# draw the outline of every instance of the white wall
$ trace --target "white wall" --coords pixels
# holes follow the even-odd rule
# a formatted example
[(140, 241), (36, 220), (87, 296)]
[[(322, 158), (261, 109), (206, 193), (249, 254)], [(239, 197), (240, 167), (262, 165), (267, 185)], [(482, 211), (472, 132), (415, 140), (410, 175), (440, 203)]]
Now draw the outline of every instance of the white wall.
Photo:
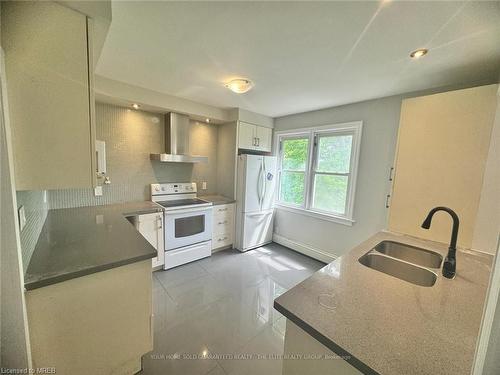
[(23, 290), (22, 273), (22, 265), (20, 247), (19, 229), (17, 223), (15, 190), (13, 184), (13, 166), (12, 153), (8, 123), (6, 92), (3, 59), (3, 49), (1, 55), (0, 82), (1, 86), (0, 105), (0, 270), (1, 280), (0, 321), (1, 339), (0, 368), (26, 368), (31, 365), (26, 313)]
[[(196, 121), (190, 121), (190, 153), (193, 155), (200, 155), (208, 157), (208, 163), (194, 163), (192, 167), (192, 173), (189, 181), (196, 182), (199, 195), (217, 193), (219, 182), (217, 177), (218, 161), (218, 131), (219, 125), (214, 125)], [(207, 189), (202, 191), (203, 182), (207, 182)]]
[(473, 249), (495, 254), (500, 228), (500, 170), (499, 166), (500, 158), (500, 87), (497, 94), (497, 107), (495, 119), (493, 126), (488, 154), (483, 181), (483, 185), (476, 220), (476, 224), (473, 235), (472, 244)]
[(228, 110), (204, 104), (162, 93), (106, 78), (95, 74), (95, 89), (96, 97), (99, 101), (106, 102), (111, 104), (138, 103), (146, 110), (152, 110), (156, 109), (165, 112), (171, 111), (186, 114), (204, 119), (209, 118), (218, 122), (224, 122), (231, 121), (230, 111)]
[[(354, 226), (348, 226), (278, 209), (275, 222), (275, 234), (297, 243), (309, 247), (309, 252), (316, 250), (335, 256), (340, 256), (353, 247), (375, 233), (386, 227), (387, 210), (385, 206), (385, 199), (389, 189), (388, 175), (394, 159), (402, 96), (395, 96), (380, 99), (282, 117), (275, 119), (275, 131), (361, 120), (363, 124), (363, 130), (355, 200), (354, 205)], [(323, 253), (317, 258), (328, 261)]]
[(238, 108), (234, 108), (229, 111), (230, 115), (231, 121), (241, 121), (250, 123), (266, 127), (273, 128), (274, 126), (274, 119), (268, 116), (253, 112), (244, 109)]
[(438, 215), (433, 220), (430, 230), (423, 229), (419, 226), (431, 208), (438, 206), (451, 207), (460, 218), (460, 228), (457, 243), (459, 247), (470, 249), (479, 205), (497, 102), (497, 85), (482, 86), (411, 98), (403, 101), (402, 105), (394, 183), (388, 224), (388, 228), (393, 231), (448, 244), (450, 237), (450, 218), (446, 215)]
[(232, 198), (235, 198), (235, 172), (237, 148), (237, 126), (236, 122), (232, 122), (224, 124), (218, 126), (217, 160), (217, 188), (219, 194)]

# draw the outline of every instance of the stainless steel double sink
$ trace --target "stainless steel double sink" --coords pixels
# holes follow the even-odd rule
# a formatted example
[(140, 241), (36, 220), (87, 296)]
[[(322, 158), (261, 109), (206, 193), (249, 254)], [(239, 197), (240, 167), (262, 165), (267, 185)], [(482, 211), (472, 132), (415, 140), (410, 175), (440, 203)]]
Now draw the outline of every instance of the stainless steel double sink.
[(428, 268), (438, 270), (443, 260), (442, 256), (436, 252), (392, 241), (382, 241), (371, 250), (360, 258), (359, 262), (363, 265), (372, 269), (414, 284), (425, 287), (432, 287), (435, 283), (437, 279), (437, 274)]

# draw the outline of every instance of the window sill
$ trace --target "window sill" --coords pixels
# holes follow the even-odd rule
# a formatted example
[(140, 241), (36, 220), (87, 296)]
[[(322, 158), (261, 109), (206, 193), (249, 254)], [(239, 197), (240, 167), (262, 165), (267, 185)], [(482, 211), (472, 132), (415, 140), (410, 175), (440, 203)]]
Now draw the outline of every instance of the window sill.
[(308, 216), (319, 219), (336, 223), (348, 226), (352, 226), (355, 222), (354, 220), (348, 218), (316, 212), (308, 210), (301, 208), (289, 206), (277, 203), (276, 208), (286, 211), (292, 212)]

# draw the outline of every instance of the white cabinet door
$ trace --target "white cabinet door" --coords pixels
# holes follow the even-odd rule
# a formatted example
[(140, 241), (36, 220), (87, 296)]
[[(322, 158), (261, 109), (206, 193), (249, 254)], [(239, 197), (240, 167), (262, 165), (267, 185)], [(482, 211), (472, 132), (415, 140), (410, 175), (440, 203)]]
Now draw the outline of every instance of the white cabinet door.
[(5, 63), (13, 145), (15, 157), (16, 189), (21, 190), (32, 190), (86, 188), (93, 186), (95, 176), (94, 167), (94, 131), (90, 115), (93, 110), (89, 105), (92, 101), (90, 96), (89, 79), (88, 52), (90, 40), (87, 36), (87, 19), (85, 15), (54, 2), (44, 1), (2, 2), (1, 22), (2, 28), (1, 42), (5, 52)]
[(228, 204), (224, 205), (219, 205), (214, 207), (213, 227), (212, 244), (212, 250), (223, 248), (233, 244), (234, 232), (234, 204)]
[(255, 125), (239, 121), (238, 130), (238, 148), (245, 149), (249, 149), (251, 150), (256, 149), (255, 130), (256, 126)]
[(272, 144), (272, 129), (270, 128), (260, 126), (256, 126), (256, 132), (255, 134), (257, 146), (256, 149), (260, 151), (271, 152)]
[(156, 249), (158, 253), (157, 257), (152, 259), (152, 266), (155, 267), (160, 266), (164, 264), (164, 252), (163, 217), (163, 213), (152, 213), (138, 216), (138, 222), (137, 226), (139, 231), (150, 244)]

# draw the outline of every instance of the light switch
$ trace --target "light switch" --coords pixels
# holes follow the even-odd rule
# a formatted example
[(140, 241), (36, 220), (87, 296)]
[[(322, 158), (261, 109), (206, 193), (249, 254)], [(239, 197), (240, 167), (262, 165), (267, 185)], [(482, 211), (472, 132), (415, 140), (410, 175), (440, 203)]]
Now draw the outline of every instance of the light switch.
[(207, 183), (208, 182), (204, 181), (202, 183), (202, 190), (206, 190), (207, 188)]
[(26, 224), (26, 219), (25, 210), (24, 206), (22, 206), (18, 208), (19, 222), (20, 231), (22, 231), (24, 228)]
[(94, 189), (94, 195), (97, 196), (101, 196), (103, 195), (103, 191), (102, 186), (96, 186)]

